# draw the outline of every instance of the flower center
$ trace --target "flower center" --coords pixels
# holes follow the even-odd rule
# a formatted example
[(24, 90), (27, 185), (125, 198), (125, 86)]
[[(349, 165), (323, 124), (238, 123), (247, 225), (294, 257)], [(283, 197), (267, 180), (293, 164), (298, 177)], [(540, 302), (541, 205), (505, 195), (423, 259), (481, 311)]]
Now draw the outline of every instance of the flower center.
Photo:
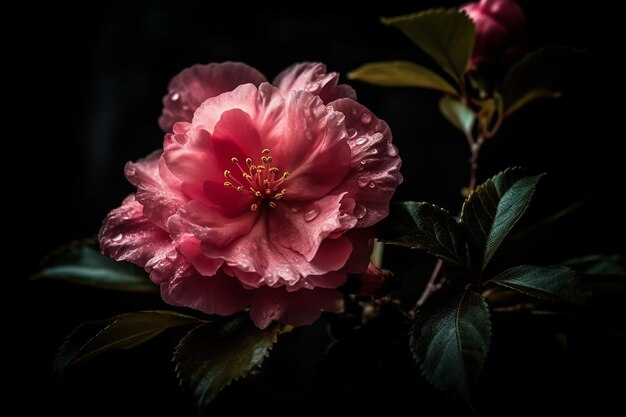
[(255, 198), (249, 209), (255, 212), (263, 201), (267, 201), (271, 208), (275, 208), (280, 200), (286, 193), (286, 188), (279, 189), (289, 176), (289, 172), (286, 171), (281, 174), (278, 168), (272, 166), (272, 159), (269, 149), (263, 149), (261, 153), (261, 158), (262, 164), (255, 165), (251, 158), (246, 158), (245, 162), (248, 170), (246, 171), (235, 156), (230, 159), (239, 169), (241, 178), (238, 179), (239, 174), (235, 175), (229, 170), (224, 171), (224, 177), (230, 181), (224, 181), (224, 186), (243, 193), (249, 193), (253, 194)]

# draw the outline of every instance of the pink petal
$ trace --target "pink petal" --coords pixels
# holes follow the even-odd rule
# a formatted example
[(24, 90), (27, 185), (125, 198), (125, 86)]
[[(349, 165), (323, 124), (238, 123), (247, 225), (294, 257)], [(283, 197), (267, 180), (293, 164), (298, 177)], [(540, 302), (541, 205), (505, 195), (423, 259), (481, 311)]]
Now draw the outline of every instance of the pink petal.
[(367, 269), (372, 251), (374, 234), (372, 230), (368, 229), (357, 228), (348, 231), (343, 235), (351, 241), (352, 247), (353, 249), (348, 260), (341, 270), (348, 273), (361, 273)]
[(207, 276), (211, 276), (215, 275), (223, 263), (223, 261), (208, 258), (202, 253), (200, 241), (194, 238), (189, 238), (178, 245), (178, 250), (194, 267), (201, 275)]
[(213, 134), (216, 123), (221, 119), (223, 113), (229, 110), (236, 109), (248, 114), (253, 124), (265, 142), (266, 147), (280, 140), (283, 132), (284, 101), (276, 88), (267, 83), (261, 83), (258, 88), (252, 84), (244, 84), (231, 91), (209, 99), (200, 105), (194, 114), (191, 125), (196, 129), (204, 129)]
[(176, 267), (176, 273), (170, 281), (161, 282), (161, 293), (164, 301), (174, 305), (183, 306), (201, 311), (208, 314), (231, 315), (247, 307), (251, 301), (252, 292), (243, 289), (236, 278), (226, 276), (221, 272), (214, 276), (208, 277), (200, 275), (194, 268), (187, 264), (187, 260), (181, 260)]
[(168, 233), (151, 223), (148, 218), (143, 215), (143, 206), (135, 200), (135, 196), (131, 194), (123, 201), (121, 206), (111, 211), (104, 220), (98, 236), (102, 253), (118, 261), (128, 261), (143, 267), (152, 262), (162, 260), (174, 247)]
[[(244, 272), (260, 274), (264, 283), (271, 286), (280, 285), (297, 285), (300, 280), (312, 275), (323, 275), (330, 271), (339, 269), (344, 265), (352, 249), (349, 239), (334, 239), (338, 242), (322, 243), (318, 249), (319, 257), (314, 257), (311, 262), (298, 252), (283, 246), (273, 241), (268, 231), (268, 217), (272, 214), (264, 211), (259, 214), (252, 229), (247, 233), (223, 247), (218, 246), (211, 240), (203, 240), (202, 247), (203, 253), (210, 258), (217, 259), (223, 259), (231, 270), (237, 275), (237, 269)], [(254, 285), (247, 281), (246, 285)]]
[(350, 160), (350, 152), (342, 114), (326, 107), (318, 97), (303, 91), (299, 91), (291, 94), (288, 98), (286, 112), (286, 126), (282, 142), (272, 150), (276, 164), (283, 170), (287, 171), (291, 174), (285, 183), (288, 199), (308, 200), (322, 197), (332, 190), (342, 181), (349, 170)]
[(274, 288), (264, 287), (255, 291), (251, 302), (250, 315), (256, 326), (262, 329), (270, 325), (272, 321), (299, 326), (312, 324), (320, 317), (321, 311), (338, 312), (342, 310), (341, 302), (343, 298), (338, 291), (318, 288), (313, 290), (304, 289), (294, 292), (288, 292), (283, 288)]
[(180, 208), (178, 212), (170, 218), (167, 225), (170, 233), (175, 240), (181, 242), (191, 236), (202, 241), (207, 241), (218, 247), (222, 247), (232, 242), (236, 239), (248, 233), (253, 226), (258, 213), (247, 210), (244, 214), (234, 217), (227, 217), (223, 215), (220, 208), (209, 207), (198, 201), (193, 200)]
[(298, 252), (310, 261), (315, 257), (322, 241), (335, 232), (352, 228), (357, 223), (355, 218), (342, 212), (341, 204), (344, 194), (326, 196), (318, 200), (303, 202), (284, 202), (279, 204), (277, 208), (271, 212), (268, 224), (269, 236), (275, 244)]
[(190, 122), (196, 109), (207, 99), (232, 90), (241, 84), (251, 83), (257, 86), (267, 79), (257, 70), (243, 63), (230, 62), (214, 63), (206, 65), (195, 65), (182, 71), (173, 78), (168, 87), (168, 92), (163, 99), (163, 112), (159, 119), (159, 125), (163, 131), (170, 132), (174, 123), (182, 121)]
[(143, 207), (143, 214), (160, 227), (165, 230), (167, 219), (177, 211), (179, 207), (189, 200), (180, 192), (180, 181), (173, 176), (166, 166), (161, 157), (162, 151), (156, 151), (146, 157), (136, 162), (128, 162), (125, 168), (125, 173), (128, 180), (138, 188), (136, 195), (136, 199)]
[(338, 85), (339, 74), (335, 72), (328, 73), (325, 65), (321, 63), (307, 62), (303, 62), (291, 66), (282, 71), (273, 81), (273, 85), (277, 86), (283, 97), (287, 98), (291, 91), (298, 91), (303, 90), (319, 96), (325, 104), (340, 98), (350, 98), (356, 101), (356, 93), (352, 88), (346, 85)]
[(401, 164), (397, 149), (391, 142), (392, 136), (387, 124), (375, 116), (365, 107), (351, 99), (340, 99), (330, 104), (334, 109), (341, 112), (345, 115), (345, 125), (350, 137), (348, 141), (352, 154), (350, 171), (342, 183), (332, 193), (345, 192), (357, 202), (353, 214), (359, 219), (357, 227), (369, 227), (388, 215), (389, 202), (396, 188), (402, 181), (402, 176), (399, 171)]
[(313, 287), (326, 288), (331, 289), (335, 289), (339, 287), (345, 283), (347, 279), (346, 273), (342, 272), (330, 272), (326, 274), (318, 276), (310, 276), (307, 278), (311, 283)]

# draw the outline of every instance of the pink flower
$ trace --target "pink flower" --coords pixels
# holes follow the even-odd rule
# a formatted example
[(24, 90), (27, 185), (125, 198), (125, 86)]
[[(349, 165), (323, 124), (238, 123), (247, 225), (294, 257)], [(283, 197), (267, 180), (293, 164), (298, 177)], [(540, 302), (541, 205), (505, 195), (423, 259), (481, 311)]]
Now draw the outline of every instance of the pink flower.
[(461, 7), (470, 17), (474, 21), (476, 28), (476, 38), (471, 66), (478, 71), (500, 69), (509, 65), (521, 56), (526, 48), (526, 23), (524, 14), (520, 6), (513, 0), (480, 0), (480, 2), (469, 3)]
[(159, 122), (162, 128), (173, 131), (165, 136), (163, 150), (126, 165), (126, 177), (138, 190), (105, 218), (99, 237), (103, 253), (117, 260), (129, 261), (146, 268), (167, 303), (197, 309), (210, 314), (228, 315), (249, 307), (252, 319), (258, 327), (266, 327), (274, 320), (295, 325), (312, 324), (322, 311), (339, 311), (342, 298), (337, 288), (346, 281), (346, 274), (366, 271), (371, 250), (369, 228), (387, 215), (389, 200), (402, 179), (399, 170), (401, 164), (388, 126), (356, 101), (354, 90), (338, 83), (337, 73), (327, 73), (324, 64), (299, 63), (283, 71), (270, 85), (258, 71), (241, 63), (196, 65), (184, 70), (171, 81)]

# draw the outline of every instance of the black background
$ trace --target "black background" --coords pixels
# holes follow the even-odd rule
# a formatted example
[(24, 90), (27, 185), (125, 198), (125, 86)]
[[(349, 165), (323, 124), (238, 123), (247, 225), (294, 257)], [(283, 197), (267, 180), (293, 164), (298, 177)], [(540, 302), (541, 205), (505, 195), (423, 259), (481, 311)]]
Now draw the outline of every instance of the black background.
[[(7, 169), (11, 202), (6, 220), (27, 227), (20, 232), (10, 264), (20, 260), (16, 271), (7, 276), (11, 313), (7, 331), (12, 354), (6, 359), (17, 372), (11, 379), (20, 406), (41, 411), (92, 414), (183, 414), (193, 410), (176, 386), (166, 339), (133, 352), (111, 355), (77, 370), (51, 390), (50, 362), (63, 337), (80, 322), (141, 308), (159, 308), (158, 300), (75, 288), (67, 285), (26, 282), (46, 252), (69, 241), (94, 235), (105, 215), (133, 190), (123, 177), (124, 162), (139, 158), (161, 146), (163, 136), (156, 123), (168, 80), (183, 68), (192, 64), (229, 60), (244, 61), (262, 71), (270, 80), (283, 68), (298, 60), (321, 61), (343, 74), (370, 60), (404, 59), (433, 64), (397, 30), (379, 24), (379, 17), (411, 12), (433, 6), (455, 6), (459, 2), (425, 1), (402, 7), (382, 5), (376, 10), (359, 5), (344, 11), (331, 4), (308, 3), (303, 11), (284, 9), (247, 9), (243, 4), (217, 11), (212, 2), (140, 2), (97, 3), (72, 8), (57, 4), (25, 10), (18, 21), (21, 29), (6, 36), (16, 77), (7, 77), (7, 90), (15, 90), (16, 117), (11, 120), (8, 158), (14, 159), (27, 171)], [(528, 16), (531, 49), (549, 43), (579, 47), (588, 53), (562, 76), (563, 99), (538, 102), (510, 118), (482, 156), (480, 174), (483, 179), (510, 165), (523, 165), (532, 173), (547, 172), (525, 222), (529, 225), (579, 201), (586, 201), (576, 212), (544, 229), (540, 238), (508, 247), (502, 267), (518, 262), (551, 263), (589, 253), (625, 253), (623, 208), (616, 201), (623, 195), (623, 124), (608, 102), (622, 90), (610, 46), (617, 43), (603, 10), (570, 7), (571, 1), (521, 2)], [(479, 394), (483, 410), (507, 413), (538, 408), (544, 399), (550, 410), (575, 410), (579, 407), (608, 407), (619, 403), (614, 395), (624, 383), (608, 384), (608, 377), (622, 378), (625, 361), (614, 363), (623, 344), (597, 336), (598, 322), (590, 319), (573, 333), (590, 336), (577, 356), (560, 352), (545, 324), (507, 322), (501, 325)], [(316, 372), (320, 350), (315, 343), (325, 331), (321, 323), (299, 336), (291, 336), (281, 358), (269, 365), (279, 370), (227, 390), (217, 407), (233, 411), (253, 408), (278, 415), (320, 415), (335, 406), (347, 413), (379, 407), (397, 411), (407, 403), (420, 410), (419, 400), (442, 408), (455, 407), (426, 387), (401, 364), (390, 365), (383, 375), (340, 396), (341, 387), (332, 393), (340, 402), (311, 395), (311, 381), (333, 388), (338, 376)], [(462, 136), (446, 123), (437, 108), (438, 93), (423, 90), (378, 88), (352, 81), (361, 102), (390, 124), (403, 161), (404, 184), (398, 189), (397, 198), (434, 202), (456, 212), (461, 202), (459, 191), (467, 182), (467, 146)], [(363, 360), (360, 370), (373, 366), (357, 344), (353, 361)]]

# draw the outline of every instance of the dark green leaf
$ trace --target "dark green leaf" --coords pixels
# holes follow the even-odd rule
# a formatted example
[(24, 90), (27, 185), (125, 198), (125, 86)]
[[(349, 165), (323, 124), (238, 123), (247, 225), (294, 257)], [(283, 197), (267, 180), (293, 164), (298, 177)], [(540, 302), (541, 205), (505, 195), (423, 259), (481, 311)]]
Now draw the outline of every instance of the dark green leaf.
[(447, 261), (461, 265), (465, 265), (467, 257), (467, 248), (463, 231), (456, 219), (443, 209), (428, 203), (420, 202), (403, 202), (390, 205), (390, 215), (377, 226), (378, 238), (384, 242), (424, 250)]
[(426, 380), (437, 388), (456, 397), (464, 399), (471, 406), (470, 389), (477, 381), (491, 343), (491, 327), (489, 310), (483, 298), (473, 291), (467, 290), (462, 293), (446, 297), (434, 297), (417, 313), (415, 321), (410, 333), (410, 346)]
[(440, 111), (453, 126), (465, 133), (471, 132), (476, 119), (476, 114), (458, 100), (448, 95), (444, 95), (439, 102)]
[(626, 260), (624, 257), (617, 255), (608, 256), (600, 255), (590, 255), (584, 257), (572, 259), (564, 262), (563, 265), (570, 267), (580, 274), (597, 275), (626, 275)]
[(209, 404), (225, 386), (238, 379), (244, 377), (259, 367), (268, 354), (277, 338), (279, 326), (274, 324), (263, 330), (256, 327), (247, 316), (238, 316), (226, 321), (218, 321), (207, 323), (197, 327), (191, 331), (182, 339), (177, 347), (174, 357), (176, 368), (181, 384), (189, 386), (193, 393), (199, 408), (203, 408)]
[(384, 24), (396, 26), (417, 45), (427, 53), (449, 74), (461, 84), (473, 51), (475, 38), (475, 28), (473, 23), (467, 15), (456, 9), (437, 9), (404, 16), (382, 19)]
[(384, 86), (428, 88), (437, 90), (454, 95), (459, 95), (455, 88), (439, 75), (427, 68), (407, 61), (386, 61), (366, 64), (349, 73), (347, 78), (363, 81), (371, 84)]
[(520, 168), (509, 168), (482, 184), (473, 191), (464, 203), (461, 215), (461, 223), (465, 225), (478, 253), (479, 262), (483, 270), (485, 268), (504, 239), (524, 213), (529, 204), (540, 176), (524, 176), (524, 171)]
[(502, 93), (504, 108), (507, 116), (534, 100), (538, 98), (552, 98), (561, 96), (557, 84), (562, 69), (571, 58), (575, 55), (576, 51), (570, 48), (552, 46), (548, 46), (527, 55), (513, 66), (507, 75), (503, 84)]
[(75, 243), (61, 249), (50, 256), (45, 265), (33, 278), (38, 279), (47, 279), (60, 280), (93, 287), (132, 292), (153, 293), (158, 292), (158, 287), (151, 282), (148, 276), (141, 268), (126, 262), (118, 262), (100, 254), (94, 241), (84, 241)]
[(506, 270), (494, 278), (488, 281), (520, 292), (530, 296), (550, 301), (554, 301), (563, 304), (569, 304), (579, 306), (586, 304), (590, 295), (591, 295), (586, 289), (583, 281), (579, 278), (574, 270), (566, 267), (558, 266), (545, 266), (523, 265)]
[(69, 366), (85, 361), (105, 352), (115, 349), (129, 349), (148, 341), (170, 328), (201, 322), (198, 318), (171, 311), (142, 311), (131, 313), (126, 313), (110, 319), (86, 323), (78, 327), (74, 332), (70, 334), (61, 347), (55, 359), (55, 367), (58, 371), (62, 371)]

